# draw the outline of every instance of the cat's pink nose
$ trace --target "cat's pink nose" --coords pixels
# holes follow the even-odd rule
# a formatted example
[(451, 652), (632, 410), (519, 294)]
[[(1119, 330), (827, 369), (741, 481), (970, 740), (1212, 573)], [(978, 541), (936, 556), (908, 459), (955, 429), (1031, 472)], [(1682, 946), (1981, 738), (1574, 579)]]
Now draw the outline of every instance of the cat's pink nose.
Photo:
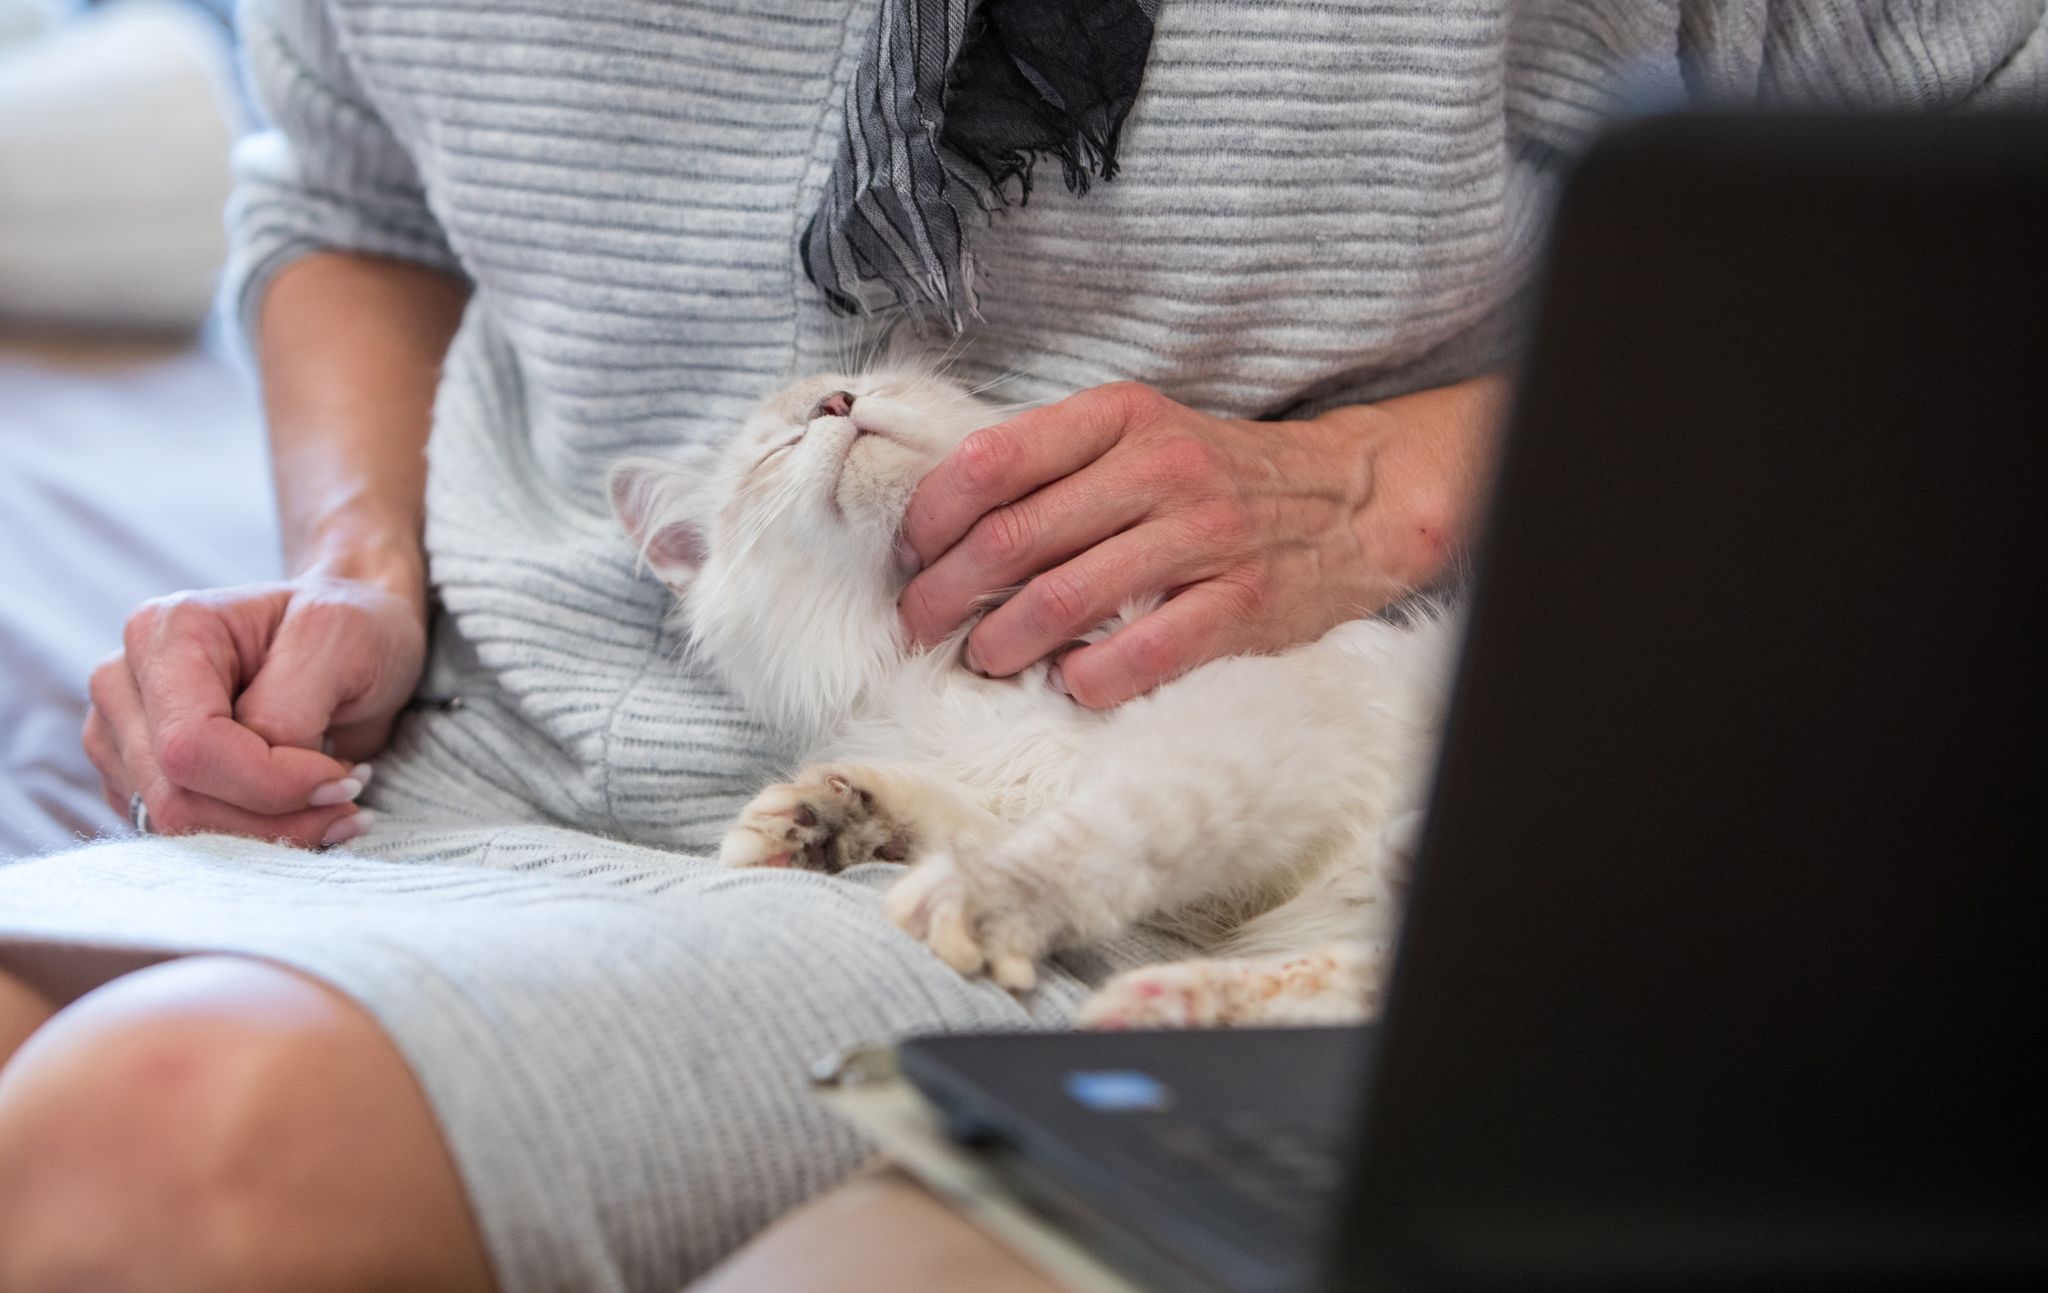
[(829, 393), (815, 403), (811, 408), (807, 420), (826, 416), (841, 417), (849, 416), (852, 410), (855, 398), (852, 393), (842, 390)]

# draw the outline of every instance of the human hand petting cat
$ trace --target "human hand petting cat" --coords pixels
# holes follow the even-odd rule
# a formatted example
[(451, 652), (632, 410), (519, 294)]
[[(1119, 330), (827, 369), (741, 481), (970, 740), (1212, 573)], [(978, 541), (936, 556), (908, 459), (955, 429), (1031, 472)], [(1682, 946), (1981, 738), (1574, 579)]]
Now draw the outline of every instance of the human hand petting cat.
[(423, 668), (426, 637), (422, 600), (373, 582), (312, 576), (284, 582), (179, 594), (147, 602), (126, 621), (123, 650), (105, 659), (92, 674), (84, 745), (102, 777), (105, 799), (125, 819), (132, 794), (140, 793), (153, 833), (220, 832), (309, 846), (340, 844), (361, 834), (369, 820), (353, 803), (368, 776), (368, 766), (351, 762), (381, 748)]
[[(965, 645), (968, 667), (991, 676), (1008, 676), (1056, 652), (1054, 684), (1091, 709), (1111, 707), (1222, 655), (1272, 652), (1315, 639), (1337, 624), (1370, 612), (1437, 578), (1469, 537), (1484, 473), (1505, 404), (1506, 378), (1490, 375), (1373, 404), (1340, 408), (1308, 421), (1254, 421), (1211, 417), (1134, 382), (1092, 388), (972, 434), (919, 483), (905, 518), (898, 560), (915, 574), (898, 603), (911, 640), (929, 646), (959, 627), (988, 593), (1023, 586), (972, 630)], [(1132, 600), (1165, 594), (1164, 604), (1095, 645), (1071, 645)]]

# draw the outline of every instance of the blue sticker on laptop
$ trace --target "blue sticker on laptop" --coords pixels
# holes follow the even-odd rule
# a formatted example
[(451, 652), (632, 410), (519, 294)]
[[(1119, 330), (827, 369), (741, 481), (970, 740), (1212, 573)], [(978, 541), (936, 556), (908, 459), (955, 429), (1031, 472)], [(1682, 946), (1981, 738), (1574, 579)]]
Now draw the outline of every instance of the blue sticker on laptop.
[(1077, 1103), (1094, 1112), (1158, 1112), (1171, 1108), (1174, 1093), (1164, 1083), (1148, 1074), (1133, 1070), (1075, 1070), (1066, 1075), (1064, 1089)]

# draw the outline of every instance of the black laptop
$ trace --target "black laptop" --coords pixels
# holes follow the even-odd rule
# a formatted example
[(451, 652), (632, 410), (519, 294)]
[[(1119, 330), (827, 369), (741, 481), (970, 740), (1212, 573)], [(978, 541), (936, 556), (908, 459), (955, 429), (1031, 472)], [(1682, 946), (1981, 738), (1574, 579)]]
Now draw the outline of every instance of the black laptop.
[(1257, 1293), (1367, 1289), (2048, 1285), (2048, 940), (2048, 761), (2043, 758), (2048, 629), (2048, 121), (2005, 118), (1927, 120), (1677, 117), (1625, 127), (1583, 159), (1562, 198), (1474, 594), (1468, 634), (1389, 1003), (1370, 1029), (932, 1037), (902, 1047), (903, 1070), (1025, 1198), (1152, 1288)]

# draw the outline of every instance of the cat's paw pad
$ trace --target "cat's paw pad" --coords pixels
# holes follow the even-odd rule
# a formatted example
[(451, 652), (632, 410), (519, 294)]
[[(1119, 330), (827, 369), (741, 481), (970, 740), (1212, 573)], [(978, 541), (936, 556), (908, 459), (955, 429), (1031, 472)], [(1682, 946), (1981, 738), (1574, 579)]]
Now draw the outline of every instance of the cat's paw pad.
[(1234, 1023), (1229, 978), (1220, 964), (1198, 962), (1183, 962), (1150, 966), (1116, 975), (1083, 1004), (1075, 1019), (1078, 1027), (1095, 1030), (1162, 1029), (1222, 1026)]
[(1016, 992), (1029, 991), (1036, 983), (1036, 962), (1048, 950), (1049, 932), (1036, 927), (1023, 904), (989, 893), (991, 886), (977, 882), (954, 858), (942, 855), (926, 859), (893, 887), (885, 900), (885, 911), (895, 924), (923, 942), (950, 967), (964, 975), (986, 974), (999, 985)]
[(745, 808), (722, 842), (719, 861), (729, 867), (795, 867), (833, 874), (867, 860), (900, 861), (909, 855), (909, 831), (889, 816), (855, 770), (825, 767), (805, 770), (795, 781), (768, 786)]

